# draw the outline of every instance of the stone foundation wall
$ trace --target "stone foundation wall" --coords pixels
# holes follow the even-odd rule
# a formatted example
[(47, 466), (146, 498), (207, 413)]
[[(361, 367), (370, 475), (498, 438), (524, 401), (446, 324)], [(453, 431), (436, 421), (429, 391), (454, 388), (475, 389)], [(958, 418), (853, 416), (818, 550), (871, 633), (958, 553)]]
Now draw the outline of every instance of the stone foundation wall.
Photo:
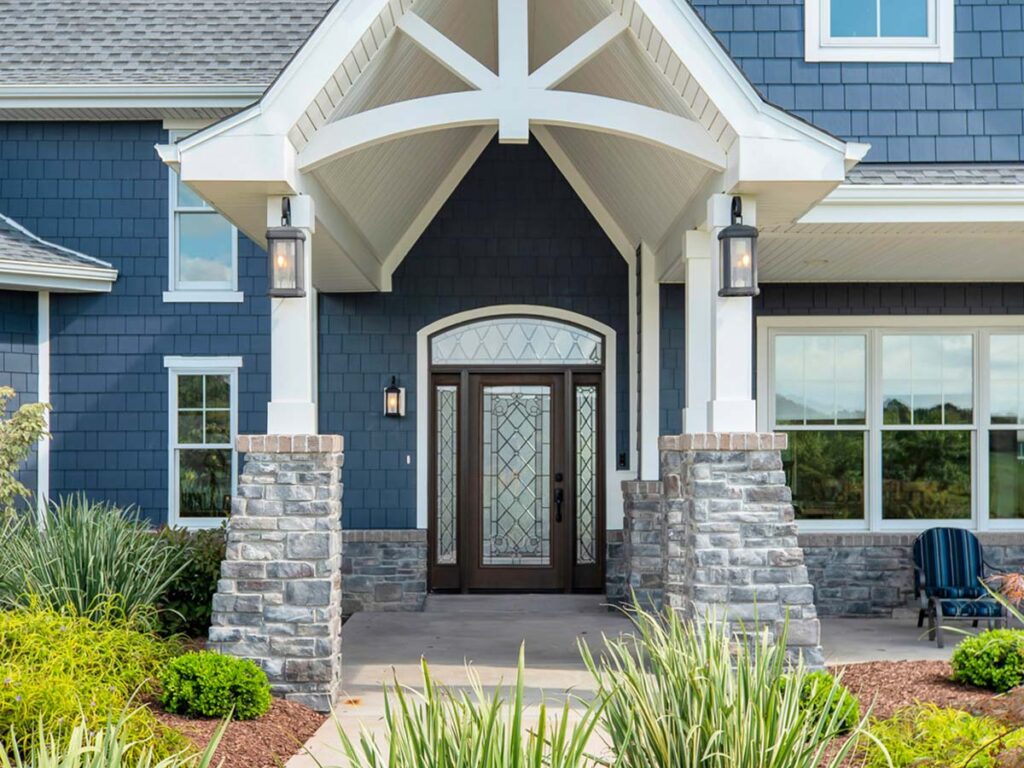
[(624, 541), (624, 531), (616, 529), (606, 531), (605, 596), (611, 605), (618, 605), (628, 600), (628, 590), (626, 586), (626, 578), (627, 560)]
[[(913, 594), (912, 544), (916, 537), (914, 533), (806, 533), (799, 536), (810, 580), (815, 589), (815, 602), (821, 616), (889, 616), (901, 609), (916, 609)], [(983, 533), (977, 534), (983, 545), (986, 560), (996, 569), (1024, 571), (1024, 533)]]
[(652, 481), (625, 481), (622, 485), (624, 509), (625, 598), (629, 600), (633, 595), (642, 606), (659, 609), (663, 602), (663, 554), (664, 516), (662, 508), (664, 490), (662, 482)]
[(342, 563), (342, 612), (346, 617), (360, 611), (422, 611), (427, 593), (427, 531), (422, 529), (376, 530), (347, 530), (343, 532), (344, 551)]

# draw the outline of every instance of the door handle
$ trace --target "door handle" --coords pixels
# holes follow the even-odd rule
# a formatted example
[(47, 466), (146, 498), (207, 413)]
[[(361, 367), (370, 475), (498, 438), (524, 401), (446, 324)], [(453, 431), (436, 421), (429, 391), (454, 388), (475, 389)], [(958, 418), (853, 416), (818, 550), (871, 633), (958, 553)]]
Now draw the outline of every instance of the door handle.
[(555, 519), (556, 523), (561, 523), (563, 519), (562, 507), (564, 499), (564, 493), (563, 489), (559, 488), (555, 490), (555, 496), (556, 514)]

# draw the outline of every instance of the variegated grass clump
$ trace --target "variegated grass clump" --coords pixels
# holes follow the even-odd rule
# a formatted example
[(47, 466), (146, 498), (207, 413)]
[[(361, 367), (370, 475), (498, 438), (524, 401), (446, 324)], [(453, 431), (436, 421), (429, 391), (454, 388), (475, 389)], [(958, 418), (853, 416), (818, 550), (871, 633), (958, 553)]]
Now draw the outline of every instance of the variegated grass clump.
[(585, 768), (607, 764), (590, 755), (586, 748), (597, 723), (599, 707), (584, 704), (580, 713), (573, 713), (568, 698), (557, 716), (551, 716), (544, 704), (540, 704), (536, 721), (528, 729), (524, 716), (527, 704), (524, 699), (524, 653), (521, 647), (515, 685), (509, 699), (507, 690), (500, 687), (492, 694), (487, 694), (475, 672), (469, 668), (470, 692), (450, 690), (433, 680), (425, 661), (421, 662), (423, 682), (421, 691), (396, 684), (385, 688), (385, 716), (386, 734), (382, 744), (366, 730), (354, 741), (337, 725), (347, 768)]
[(596, 658), (583, 642), (580, 646), (585, 662), (596, 680), (603, 705), (601, 723), (622, 768), (836, 768), (854, 749), (866, 722), (862, 719), (853, 737), (839, 746), (843, 729), (841, 708), (833, 705), (844, 694), (837, 679), (821, 701), (823, 705), (817, 712), (801, 707), (801, 692), (807, 674), (801, 662), (793, 665), (786, 654), (786, 636), (772, 638), (766, 633), (735, 639), (727, 623), (710, 619), (699, 622), (684, 622), (671, 610), (658, 615), (636, 607), (630, 612), (637, 634), (606, 640), (603, 652)]

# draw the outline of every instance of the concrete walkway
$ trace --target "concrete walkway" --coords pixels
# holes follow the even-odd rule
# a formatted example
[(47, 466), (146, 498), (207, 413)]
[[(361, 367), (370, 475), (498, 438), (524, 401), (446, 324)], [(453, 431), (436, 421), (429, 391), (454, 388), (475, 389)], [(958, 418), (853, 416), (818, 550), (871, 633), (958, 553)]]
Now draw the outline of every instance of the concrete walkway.
[[(454, 688), (467, 684), (465, 665), (469, 660), (485, 686), (512, 683), (520, 644), (526, 642), (526, 700), (535, 705), (543, 699), (560, 706), (567, 691), (584, 695), (593, 690), (593, 681), (580, 660), (577, 637), (596, 649), (603, 635), (617, 636), (630, 630), (630, 622), (618, 612), (609, 610), (600, 596), (534, 595), (433, 595), (423, 613), (360, 613), (352, 617), (343, 628), (343, 672), (345, 700), (337, 711), (338, 720), (352, 739), (358, 736), (361, 726), (382, 734), (383, 700), (381, 684), (394, 682), (420, 687), (420, 656), (426, 657), (434, 678)], [(823, 644), (828, 663), (854, 663), (871, 660), (948, 659), (956, 639), (951, 638), (943, 650), (923, 638), (913, 615), (890, 619), (827, 619), (822, 621)], [(306, 746), (312, 755), (300, 755), (288, 762), (287, 768), (334, 768), (345, 763), (339, 758), (336, 726), (329, 720)]]

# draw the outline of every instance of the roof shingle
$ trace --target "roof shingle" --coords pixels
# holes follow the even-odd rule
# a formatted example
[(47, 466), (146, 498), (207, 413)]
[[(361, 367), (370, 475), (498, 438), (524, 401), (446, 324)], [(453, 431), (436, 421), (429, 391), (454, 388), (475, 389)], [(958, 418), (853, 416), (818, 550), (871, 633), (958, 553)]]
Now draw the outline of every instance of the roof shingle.
[(112, 265), (106, 262), (46, 241), (33, 234), (13, 220), (0, 214), (0, 261), (9, 262), (60, 265), (74, 267), (85, 267), (105, 269), (113, 269)]

